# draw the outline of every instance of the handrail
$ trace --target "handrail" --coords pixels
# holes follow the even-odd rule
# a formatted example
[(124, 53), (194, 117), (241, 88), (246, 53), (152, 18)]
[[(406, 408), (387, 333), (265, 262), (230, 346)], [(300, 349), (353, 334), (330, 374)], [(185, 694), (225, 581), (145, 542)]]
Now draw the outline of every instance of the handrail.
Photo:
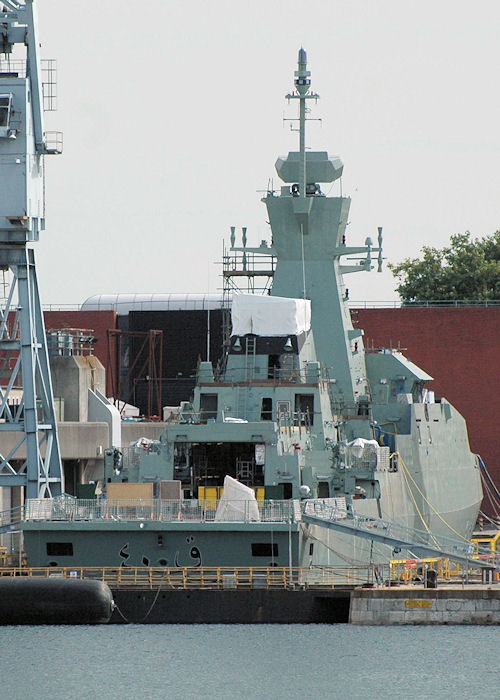
[[(338, 505), (311, 499), (303, 502), (303, 522), (321, 525), (346, 532), (351, 532), (355, 535), (412, 551), (416, 553), (427, 552), (429, 557), (438, 555), (457, 561), (468, 562), (472, 559), (475, 552), (475, 547), (473, 543), (465, 539), (459, 540), (428, 531), (423, 531), (394, 522), (371, 516), (355, 513), (350, 509), (342, 510)], [(483, 568), (495, 568), (498, 563), (488, 550), (482, 550), (478, 548), (478, 553), (486, 555), (484, 560), (480, 557), (482, 563), (477, 565)]]
[[(21, 576), (33, 578), (69, 578), (102, 580), (112, 588), (124, 588), (215, 589), (219, 590), (260, 588), (271, 589), (332, 589), (336, 587), (357, 586), (374, 582), (374, 566), (345, 567), (181, 567), (78, 567), (34, 567), (28, 568), (10, 567), (0, 568), (0, 576), (16, 577)], [(386, 577), (390, 571), (386, 565)]]
[[(225, 567), (34, 567), (0, 566), (0, 577), (58, 578), (94, 580), (105, 581), (112, 589), (223, 590), (237, 589), (298, 590), (331, 590), (337, 588), (350, 588), (369, 585), (388, 585), (390, 581), (402, 584), (418, 584), (422, 582), (424, 567), (432, 568), (437, 571), (439, 581), (450, 584), (454, 581), (482, 581), (480, 572), (472, 560), (469, 566), (453, 564), (448, 559), (438, 558), (392, 560), (388, 563), (351, 567)], [(470, 579), (474, 571), (477, 575), (475, 579)], [(500, 574), (495, 574), (495, 580), (500, 580)]]
[(500, 300), (470, 300), (466, 299), (428, 300), (405, 302), (400, 299), (396, 300), (382, 300), (378, 301), (374, 300), (367, 301), (357, 300), (349, 300), (348, 305), (351, 310), (377, 308), (430, 308), (443, 307), (448, 308), (452, 307), (456, 308), (473, 307), (495, 307), (500, 305)]
[(1, 511), (0, 514), (0, 533), (5, 532), (11, 531), (18, 528), (15, 526), (24, 519), (25, 510), (23, 505), (19, 505), (7, 510)]

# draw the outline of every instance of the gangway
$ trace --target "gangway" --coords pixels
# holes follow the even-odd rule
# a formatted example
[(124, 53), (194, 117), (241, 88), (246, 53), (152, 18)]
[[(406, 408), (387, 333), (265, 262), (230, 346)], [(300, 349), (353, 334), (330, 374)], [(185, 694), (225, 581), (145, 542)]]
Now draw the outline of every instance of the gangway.
[(476, 551), (475, 544), (469, 541), (450, 538), (431, 532), (411, 528), (375, 517), (353, 513), (351, 508), (344, 510), (330, 503), (311, 499), (303, 502), (302, 522), (310, 525), (314, 525), (388, 545), (400, 550), (405, 549), (410, 551), (417, 558), (430, 557), (446, 558), (456, 562), (477, 568), (491, 570), (498, 570), (498, 565), (491, 556), (491, 552), (485, 549), (478, 552), (480, 558), (474, 558)]

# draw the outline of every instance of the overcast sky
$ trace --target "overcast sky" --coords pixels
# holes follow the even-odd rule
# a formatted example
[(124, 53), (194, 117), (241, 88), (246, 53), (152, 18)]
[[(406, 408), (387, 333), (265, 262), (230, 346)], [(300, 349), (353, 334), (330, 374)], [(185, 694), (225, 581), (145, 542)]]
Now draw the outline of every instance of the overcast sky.
[[(98, 2), (38, 0), (42, 57), (58, 59), (59, 112), (46, 114), (46, 128), (64, 131), (64, 155), (46, 158), (47, 228), (37, 246), (42, 303), (80, 303), (93, 294), (131, 292), (214, 292), (220, 285), (218, 262), (231, 225), (248, 226), (249, 245), (269, 236), (265, 207), (259, 200), (271, 177), (278, 184), (273, 165), (277, 156), (296, 149), (297, 138), (282, 121), (283, 115), (296, 116), (283, 97), (292, 87), (299, 46), (307, 50), (313, 89), (322, 96), (312, 116), (324, 119), (309, 125), (308, 144), (342, 157), (344, 164), (343, 193), (352, 197), (348, 242), (358, 244), (384, 226), (384, 253), (390, 262), (417, 255), (422, 245), (445, 246), (451, 234), (470, 230), (474, 236), (488, 235), (500, 227), (499, 194), (500, 176), (499, 3), (488, 0), (473, 3), (462, 0), (332, 0), (300, 2), (296, 0), (190, 0), (102, 0)], [(396, 300), (393, 276), (389, 272), (351, 275), (348, 281), (351, 300)]]

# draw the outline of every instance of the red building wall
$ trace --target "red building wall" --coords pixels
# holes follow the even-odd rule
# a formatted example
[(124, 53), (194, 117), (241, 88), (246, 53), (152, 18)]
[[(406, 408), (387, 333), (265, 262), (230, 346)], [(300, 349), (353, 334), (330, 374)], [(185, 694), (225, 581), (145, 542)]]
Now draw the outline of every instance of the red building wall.
[(472, 307), (452, 308), (429, 307), (428, 308), (360, 309), (352, 311), (353, 325), (365, 329), (365, 346), (401, 348), (404, 355), (435, 378), (429, 387), (453, 404), (467, 420), (471, 449), (481, 455), (496, 485), (500, 487), (500, 453), (498, 447), (500, 412), (500, 307)]
[[(107, 396), (111, 396), (111, 392), (110, 381), (111, 375), (109, 371), (110, 364), (108, 354), (108, 346), (107, 329), (116, 329), (116, 312), (112, 310), (100, 311), (76, 311), (44, 311), (44, 317), (46, 330), (58, 330), (66, 328), (72, 328), (92, 330), (96, 339), (94, 347), (94, 354), (102, 363), (106, 369), (106, 392)], [(116, 358), (112, 357), (111, 363), (114, 374), (116, 374)]]

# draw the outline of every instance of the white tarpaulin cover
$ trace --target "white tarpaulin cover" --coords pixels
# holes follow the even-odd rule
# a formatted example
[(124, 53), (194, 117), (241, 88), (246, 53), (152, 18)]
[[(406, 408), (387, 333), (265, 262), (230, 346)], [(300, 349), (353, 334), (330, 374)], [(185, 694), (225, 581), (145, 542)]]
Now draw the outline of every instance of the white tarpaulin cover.
[(358, 437), (352, 441), (347, 443), (347, 446), (355, 457), (360, 458), (371, 452), (371, 453), (376, 452), (379, 445), (377, 441), (372, 439), (370, 440)]
[(298, 335), (309, 330), (311, 323), (311, 300), (277, 297), (265, 295), (241, 294), (234, 294), (232, 302), (232, 335), (243, 336), (250, 333), (262, 336), (275, 336)]
[(226, 474), (224, 481), (224, 493), (218, 504), (215, 516), (215, 521), (260, 521), (260, 515), (256, 499), (254, 490)]

